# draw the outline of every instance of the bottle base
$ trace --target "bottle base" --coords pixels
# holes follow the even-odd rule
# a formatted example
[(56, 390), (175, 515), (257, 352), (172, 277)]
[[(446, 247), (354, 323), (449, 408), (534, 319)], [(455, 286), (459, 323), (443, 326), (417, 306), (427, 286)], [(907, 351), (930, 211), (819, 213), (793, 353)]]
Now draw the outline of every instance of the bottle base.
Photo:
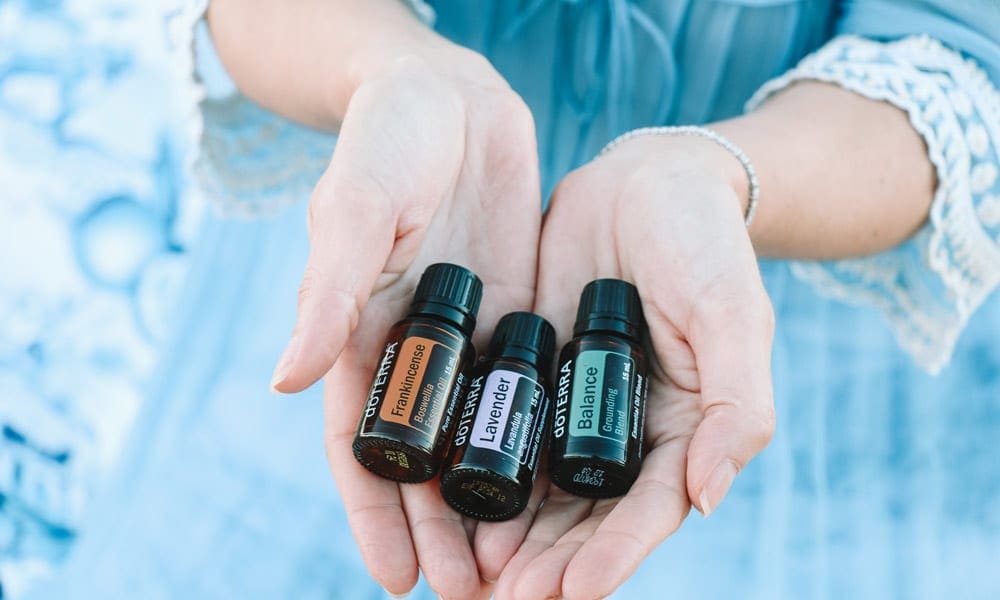
[(402, 483), (423, 483), (433, 478), (437, 470), (431, 454), (424, 450), (394, 439), (368, 436), (360, 436), (355, 438), (352, 446), (354, 455), (360, 464), (375, 475)]
[(638, 470), (630, 471), (619, 463), (594, 457), (564, 457), (550, 467), (550, 478), (556, 486), (573, 495), (590, 498), (614, 498), (626, 494), (638, 475)]
[(457, 468), (445, 472), (441, 479), (441, 493), (446, 502), (459, 513), (477, 520), (494, 522), (510, 520), (520, 514), (525, 509), (530, 492), (530, 487), (526, 490), (509, 479), (486, 469), (470, 468)]

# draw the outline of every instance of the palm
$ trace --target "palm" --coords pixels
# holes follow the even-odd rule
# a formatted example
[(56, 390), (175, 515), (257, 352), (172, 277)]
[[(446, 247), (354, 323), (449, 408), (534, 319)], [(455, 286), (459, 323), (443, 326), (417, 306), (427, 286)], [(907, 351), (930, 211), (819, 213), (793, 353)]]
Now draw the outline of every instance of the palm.
[[(734, 298), (753, 308), (753, 293), (761, 289), (755, 263), (736, 211), (726, 217), (733, 199), (715, 188), (689, 181), (672, 190), (649, 190), (643, 182), (626, 189), (618, 188), (612, 161), (598, 161), (572, 175), (558, 189), (543, 228), (536, 310), (552, 321), (564, 342), (569, 336), (579, 292), (588, 280), (610, 276), (634, 282), (641, 294), (652, 347), (646, 426), (647, 453), (638, 479), (624, 497), (597, 501), (574, 497), (551, 486), (522, 545), (505, 570), (497, 592), (497, 598), (594, 598), (609, 595), (656, 545), (676, 529), (690, 511), (693, 491), (702, 489), (713, 467), (735, 455), (718, 434), (736, 418), (732, 407), (737, 397), (721, 392), (727, 381), (716, 376), (720, 359), (719, 323), (733, 323), (715, 316), (724, 313), (708, 306), (733, 306), (717, 297), (734, 282), (749, 286)], [(746, 327), (755, 343), (762, 342), (765, 360), (769, 337), (767, 319), (753, 313), (756, 323)], [(752, 386), (770, 384), (766, 367)]]
[(602, 597), (614, 589), (621, 581), (609, 580), (609, 573), (631, 573), (646, 555), (645, 544), (636, 534), (650, 527), (649, 515), (656, 515), (656, 527), (669, 532), (674, 530), (689, 512), (690, 506), (685, 482), (686, 460), (689, 442), (700, 419), (699, 399), (696, 395), (656, 378), (651, 384), (647, 416), (647, 433), (650, 443), (640, 476), (626, 496), (595, 501), (573, 496), (550, 485), (545, 499), (521, 549), (511, 562), (502, 582), (498, 597), (506, 598), (567, 597)]

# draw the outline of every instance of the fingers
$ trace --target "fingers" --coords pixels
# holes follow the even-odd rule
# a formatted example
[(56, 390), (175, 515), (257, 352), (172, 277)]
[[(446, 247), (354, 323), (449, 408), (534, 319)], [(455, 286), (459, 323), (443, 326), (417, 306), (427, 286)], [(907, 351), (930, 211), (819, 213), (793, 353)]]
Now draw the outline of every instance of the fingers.
[(515, 518), (508, 521), (494, 523), (484, 522), (478, 524), (475, 533), (473, 547), (480, 575), (486, 582), (494, 582), (498, 580), (504, 568), (521, 545), (534, 520), (535, 515), (548, 487), (547, 478), (539, 477), (536, 481), (525, 510)]
[[(497, 584), (496, 596), (498, 600), (508, 600), (514, 598), (545, 598), (559, 595), (559, 587), (564, 567), (572, 556), (571, 550), (575, 550), (587, 535), (586, 531), (576, 530), (574, 538), (565, 540), (569, 544), (554, 550), (557, 543), (564, 543), (563, 538), (591, 516), (595, 501), (572, 496), (553, 487), (549, 487), (547, 496), (529, 529), (523, 542), (503, 570)], [(596, 526), (596, 521), (592, 521), (589, 530)]]
[[(417, 560), (397, 484), (371, 474), (356, 461), (352, 452), (353, 425), (366, 391), (368, 374), (362, 369), (343, 361), (332, 370), (326, 389), (326, 449), (329, 462), (354, 536), (371, 576), (392, 594), (403, 594), (413, 588), (418, 578)], [(358, 398), (357, 402), (342, 401), (346, 398)]]
[(692, 501), (706, 517), (717, 507), (726, 494), (736, 475), (770, 441), (775, 426), (770, 361), (774, 322), (773, 311), (760, 283), (745, 292), (728, 296), (733, 300), (705, 303), (693, 314), (689, 339), (697, 360), (704, 417), (692, 437), (688, 456), (687, 487)]
[[(328, 435), (327, 452), (353, 533), (372, 577), (391, 593), (403, 594), (414, 586), (421, 570), (432, 589), (445, 598), (475, 598), (484, 593), (471, 547), (470, 534), (460, 516), (445, 503), (440, 494), (438, 479), (415, 485), (400, 485), (370, 473), (357, 462), (351, 449), (357, 421), (367, 394), (378, 347), (361, 346), (353, 339), (331, 370), (325, 382), (325, 403)], [(378, 297), (365, 314), (363, 328), (383, 327), (394, 311)]]
[(687, 440), (680, 436), (656, 448), (647, 458), (639, 478), (625, 497), (595, 502), (557, 494), (553, 502), (546, 501), (522, 546), (504, 571), (497, 588), (497, 599), (528, 599), (554, 597), (589, 599), (608, 596), (631, 575), (649, 553), (680, 526), (690, 507), (686, 490), (683, 486)]
[(687, 492), (683, 486), (685, 463), (686, 439), (676, 438), (652, 451), (647, 457), (639, 477), (626, 496), (621, 499), (574, 555), (566, 567), (562, 582), (562, 595), (569, 599), (602, 598), (609, 595), (635, 571), (645, 557), (680, 526), (690, 509)]
[(401, 486), (403, 505), (421, 569), (430, 587), (444, 599), (463, 599), (476, 597), (480, 590), (480, 579), (466, 530), (460, 515), (445, 504), (438, 488), (438, 479), (427, 483)]
[(530, 564), (523, 570), (514, 588), (513, 599), (518, 600), (532, 600), (540, 598), (561, 598), (561, 580), (566, 567), (583, 542), (593, 532), (594, 522), (584, 521), (566, 535), (567, 539), (561, 540), (533, 558)]

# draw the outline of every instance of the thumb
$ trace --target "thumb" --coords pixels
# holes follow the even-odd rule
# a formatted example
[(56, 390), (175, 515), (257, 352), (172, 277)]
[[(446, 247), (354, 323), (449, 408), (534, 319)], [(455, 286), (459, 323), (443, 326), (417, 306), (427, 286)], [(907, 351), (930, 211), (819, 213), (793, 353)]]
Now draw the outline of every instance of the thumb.
[(770, 354), (773, 335), (773, 311), (761, 285), (759, 291), (749, 296), (741, 294), (739, 302), (702, 303), (692, 317), (689, 339), (696, 359), (700, 382), (703, 419), (695, 431), (688, 450), (687, 483), (689, 498), (706, 518), (722, 501), (739, 471), (770, 442), (775, 425), (770, 366)]
[(381, 196), (377, 186), (362, 186), (334, 174), (330, 170), (315, 190), (309, 206), (310, 253), (298, 293), (297, 319), (290, 339), (276, 366), (271, 384), (273, 390), (286, 393), (301, 391), (325, 375), (332, 367), (358, 322), (379, 275), (383, 270), (394, 243), (396, 222), (391, 203)]
[[(432, 118), (414, 121), (414, 110), (426, 115), (435, 114), (418, 98), (401, 108), (391, 81), (360, 88), (351, 99), (330, 165), (313, 193), (309, 207), (310, 254), (299, 294), (297, 319), (293, 334), (272, 376), (272, 389), (282, 392), (302, 391), (328, 372), (344, 348), (396, 244), (400, 213), (418, 204), (420, 214), (433, 214), (429, 199), (440, 198), (454, 172), (454, 157), (446, 152), (433, 152), (432, 143), (450, 138), (435, 137), (423, 128), (440, 125)], [(409, 249), (413, 250), (421, 235), (409, 235), (421, 228), (408, 226)], [(453, 128), (439, 126), (436, 131), (456, 134)], [(454, 142), (444, 147), (461, 147)]]

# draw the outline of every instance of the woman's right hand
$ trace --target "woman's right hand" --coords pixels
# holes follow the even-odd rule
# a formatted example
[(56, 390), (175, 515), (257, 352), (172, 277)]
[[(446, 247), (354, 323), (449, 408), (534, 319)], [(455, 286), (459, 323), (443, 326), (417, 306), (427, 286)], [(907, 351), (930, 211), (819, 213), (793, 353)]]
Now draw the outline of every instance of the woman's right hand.
[[(275, 371), (272, 387), (279, 392), (298, 392), (325, 375), (326, 451), (355, 537), (371, 575), (391, 593), (401, 594), (416, 584), (419, 566), (431, 587), (444, 598), (469, 598), (487, 594), (490, 586), (480, 578), (495, 579), (519, 545), (528, 526), (528, 516), (507, 523), (480, 527), (465, 521), (442, 501), (436, 482), (402, 486), (371, 474), (356, 462), (350, 447), (384, 338), (392, 323), (404, 315), (420, 274), (428, 264), (441, 261), (458, 263), (478, 273), (485, 286), (478, 331), (488, 333), (505, 312), (532, 308), (541, 214), (534, 125), (528, 108), (484, 58), (455, 46), (428, 55), (400, 58), (373, 79), (362, 83), (351, 97), (331, 163), (314, 190), (309, 207), (310, 254), (300, 290), (297, 321), (289, 343)], [(479, 347), (486, 339), (481, 332), (476, 340)]]

